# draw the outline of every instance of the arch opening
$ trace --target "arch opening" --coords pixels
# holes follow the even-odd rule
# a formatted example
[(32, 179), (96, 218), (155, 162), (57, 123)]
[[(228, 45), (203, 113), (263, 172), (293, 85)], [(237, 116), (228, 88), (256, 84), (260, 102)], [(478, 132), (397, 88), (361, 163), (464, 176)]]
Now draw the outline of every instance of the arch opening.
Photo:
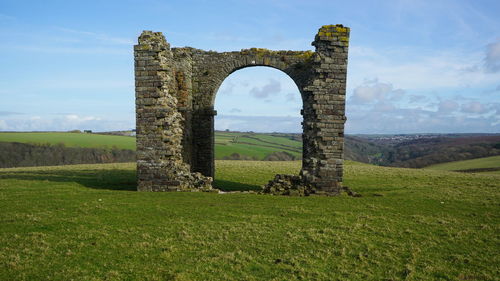
[[(215, 163), (214, 186), (224, 191), (245, 190), (257, 190), (277, 173), (289, 173), (298, 174), (301, 168), (302, 150), (302, 130), (301, 123), (303, 119), (300, 113), (304, 104), (299, 89), (294, 80), (281, 70), (269, 66), (253, 66), (243, 67), (229, 74), (223, 81), (214, 95), (214, 107), (217, 112), (214, 124), (215, 131), (214, 136)], [(251, 173), (252, 169), (270, 163), (261, 161), (295, 161), (295, 163), (287, 163), (269, 171), (269, 175), (262, 175), (255, 180), (238, 173), (237, 167), (245, 167), (245, 171)]]

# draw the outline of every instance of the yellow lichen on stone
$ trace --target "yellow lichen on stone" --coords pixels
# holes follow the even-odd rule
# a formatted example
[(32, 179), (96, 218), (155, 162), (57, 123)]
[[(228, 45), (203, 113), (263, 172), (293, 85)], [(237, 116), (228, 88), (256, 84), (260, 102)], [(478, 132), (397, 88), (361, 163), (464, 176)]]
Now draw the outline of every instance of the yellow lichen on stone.
[(261, 58), (266, 55), (271, 55), (276, 52), (268, 49), (262, 48), (251, 48), (248, 50), (250, 53), (254, 53), (258, 56), (257, 57)]
[(347, 28), (343, 27), (337, 27), (336, 26), (335, 31), (341, 33), (345, 33), (349, 30)]
[(336, 25), (324, 25), (320, 28), (322, 29), (326, 29), (324, 30), (330, 29), (336, 27)]
[(304, 51), (306, 52), (302, 52), (296, 55), (299, 58), (304, 59), (302, 60), (307, 61), (311, 60), (312, 56), (316, 53), (312, 51)]
[(146, 51), (151, 50), (151, 46), (149, 45), (143, 44), (139, 44), (141, 45), (136, 45), (135, 47), (135, 51), (136, 50)]
[(349, 41), (348, 37), (344, 36), (340, 36), (339, 39), (340, 41), (344, 42), (348, 42)]
[(345, 34), (349, 32), (349, 28), (341, 25), (325, 25), (321, 27), (318, 33), (319, 36), (329, 37), (340, 36), (345, 36)]

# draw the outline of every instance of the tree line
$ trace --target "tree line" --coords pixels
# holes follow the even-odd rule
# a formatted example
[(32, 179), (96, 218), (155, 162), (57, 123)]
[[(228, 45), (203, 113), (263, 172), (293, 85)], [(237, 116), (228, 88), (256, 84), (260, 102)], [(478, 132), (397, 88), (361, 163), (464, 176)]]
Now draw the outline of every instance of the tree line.
[(52, 145), (48, 144), (32, 144), (9, 142), (0, 142), (0, 168), (35, 166), (63, 165), (78, 164), (111, 163), (120, 162), (132, 162), (136, 160), (136, 156), (135, 151), (115, 148), (93, 148), (67, 147), (63, 144)]

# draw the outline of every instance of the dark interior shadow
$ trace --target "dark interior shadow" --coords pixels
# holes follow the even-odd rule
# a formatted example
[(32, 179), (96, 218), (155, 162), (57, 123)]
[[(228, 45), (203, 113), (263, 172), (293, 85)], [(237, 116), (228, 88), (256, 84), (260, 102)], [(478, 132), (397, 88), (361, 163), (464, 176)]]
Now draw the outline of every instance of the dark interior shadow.
[(263, 189), (258, 185), (254, 185), (236, 182), (230, 181), (225, 180), (215, 179), (213, 185), (214, 187), (223, 191), (259, 191)]
[(86, 170), (40, 170), (26, 171), (4, 171), (0, 172), (0, 179), (11, 179), (24, 180), (41, 181), (64, 182), (74, 182), (89, 188), (98, 189), (120, 190), (127, 191), (137, 191), (136, 170), (115, 169), (109, 170), (96, 170), (92, 169)]

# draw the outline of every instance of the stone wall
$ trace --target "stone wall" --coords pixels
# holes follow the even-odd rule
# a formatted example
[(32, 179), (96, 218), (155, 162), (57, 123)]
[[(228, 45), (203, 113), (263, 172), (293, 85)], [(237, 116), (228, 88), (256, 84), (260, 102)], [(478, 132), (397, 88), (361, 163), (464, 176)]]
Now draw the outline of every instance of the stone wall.
[(183, 141), (185, 147), (189, 147), (188, 143), (190, 139), (188, 132), (190, 126), (185, 122), (190, 120), (184, 108), (189, 99), (184, 98), (183, 94), (188, 95), (179, 85), (175, 69), (174, 57), (167, 42), (161, 33), (143, 32), (139, 38), (139, 45), (135, 46), (136, 107), (137, 145), (137, 162), (138, 190), (146, 191), (210, 190), (212, 178), (203, 176), (199, 173), (192, 173), (189, 165), (183, 157)]
[(301, 173), (301, 179), (316, 192), (334, 194), (339, 192), (342, 184), (344, 126), (345, 120), (345, 93), (349, 29), (340, 25), (331, 25), (321, 27), (312, 45), (316, 47), (316, 51), (275, 51), (255, 48), (232, 52), (220, 52), (207, 51), (191, 48), (171, 48), (161, 33), (146, 31), (139, 37), (139, 44), (135, 46), (137, 131), (138, 171), (139, 190), (184, 190), (192, 188), (193, 181), (198, 183), (196, 189), (206, 189), (210, 180), (214, 175), (214, 102), (217, 91), (224, 79), (233, 72), (246, 67), (259, 66), (266, 66), (278, 69), (290, 76), (300, 90), (303, 102), (303, 167)]

